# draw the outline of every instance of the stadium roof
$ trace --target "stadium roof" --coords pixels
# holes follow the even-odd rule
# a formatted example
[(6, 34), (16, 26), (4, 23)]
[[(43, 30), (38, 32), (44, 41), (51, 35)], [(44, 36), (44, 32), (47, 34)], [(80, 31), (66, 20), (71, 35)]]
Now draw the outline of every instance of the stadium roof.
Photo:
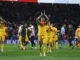
[(80, 4), (80, 0), (0, 0), (1, 1), (7, 1), (20, 2), (27, 2), (40, 3), (51, 3), (64, 4)]

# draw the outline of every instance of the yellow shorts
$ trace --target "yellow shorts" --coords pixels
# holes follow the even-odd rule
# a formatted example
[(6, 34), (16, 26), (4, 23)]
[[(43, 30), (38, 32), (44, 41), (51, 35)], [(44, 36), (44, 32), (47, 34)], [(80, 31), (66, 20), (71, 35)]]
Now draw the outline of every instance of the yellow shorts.
[(22, 36), (19, 36), (19, 42), (22, 42)]
[[(22, 42), (22, 36), (19, 36), (19, 42)], [(26, 35), (25, 42), (28, 42), (28, 37)]]
[(5, 40), (5, 36), (0, 36), (0, 40), (4, 41)]
[(78, 35), (78, 41), (80, 41), (80, 35)]
[(48, 38), (48, 43), (52, 43), (53, 38), (51, 36), (49, 37)]
[(47, 44), (51, 43), (50, 42), (50, 37), (49, 36), (47, 37), (48, 41), (47, 39)]
[(58, 39), (58, 37), (56, 35), (53, 39), (53, 41), (59, 40)]
[(45, 44), (46, 43), (47, 45), (47, 36), (45, 35), (39, 35), (38, 38), (39, 44)]

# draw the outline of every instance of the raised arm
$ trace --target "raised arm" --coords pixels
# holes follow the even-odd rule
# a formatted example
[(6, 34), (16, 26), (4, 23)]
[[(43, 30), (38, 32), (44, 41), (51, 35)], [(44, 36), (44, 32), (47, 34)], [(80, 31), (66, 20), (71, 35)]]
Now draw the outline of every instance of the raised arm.
[(42, 11), (40, 16), (36, 18), (36, 22), (39, 23), (40, 21), (39, 20), (43, 15)]
[(7, 23), (6, 22), (1, 16), (0, 19), (2, 23), (3, 24)]
[(48, 17), (45, 13), (45, 9), (44, 11), (44, 15), (46, 19), (46, 23), (50, 22), (49, 21), (49, 18)]
[(44, 11), (44, 15), (46, 19), (46, 21), (49, 21), (49, 19), (47, 15), (45, 13), (45, 9)]

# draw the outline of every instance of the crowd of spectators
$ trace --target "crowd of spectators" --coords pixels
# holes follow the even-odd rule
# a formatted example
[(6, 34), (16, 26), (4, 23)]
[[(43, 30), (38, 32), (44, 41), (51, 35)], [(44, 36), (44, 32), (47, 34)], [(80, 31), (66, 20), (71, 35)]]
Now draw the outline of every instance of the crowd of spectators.
[(19, 27), (20, 23), (24, 22), (28, 24), (31, 23), (33, 23), (36, 29), (37, 25), (35, 19), (37, 17), (40, 15), (40, 12), (45, 10), (47, 15), (52, 23), (55, 23), (57, 28), (60, 29), (63, 24), (67, 24), (65, 25), (69, 24), (73, 24), (75, 30), (80, 22), (80, 5), (75, 5), (61, 4), (47, 4), (33, 3), (23, 3), (19, 2), (21, 3), (17, 2), (0, 2), (0, 16), (1, 16), (7, 21), (6, 28), (6, 29), (8, 36), (7, 38), (13, 38), (17, 37), (18, 25)]

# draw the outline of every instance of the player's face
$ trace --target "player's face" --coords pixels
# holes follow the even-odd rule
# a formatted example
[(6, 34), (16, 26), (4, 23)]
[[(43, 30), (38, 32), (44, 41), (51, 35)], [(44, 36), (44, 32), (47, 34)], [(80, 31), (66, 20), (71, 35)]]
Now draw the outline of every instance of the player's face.
[(45, 18), (43, 16), (41, 19), (41, 22), (45, 22)]
[(24, 27), (27, 27), (27, 24), (24, 24)]
[(64, 23), (63, 27), (65, 28), (66, 26)]
[(69, 25), (69, 28), (72, 28), (72, 25)]
[(32, 24), (29, 24), (29, 26), (32, 26)]

